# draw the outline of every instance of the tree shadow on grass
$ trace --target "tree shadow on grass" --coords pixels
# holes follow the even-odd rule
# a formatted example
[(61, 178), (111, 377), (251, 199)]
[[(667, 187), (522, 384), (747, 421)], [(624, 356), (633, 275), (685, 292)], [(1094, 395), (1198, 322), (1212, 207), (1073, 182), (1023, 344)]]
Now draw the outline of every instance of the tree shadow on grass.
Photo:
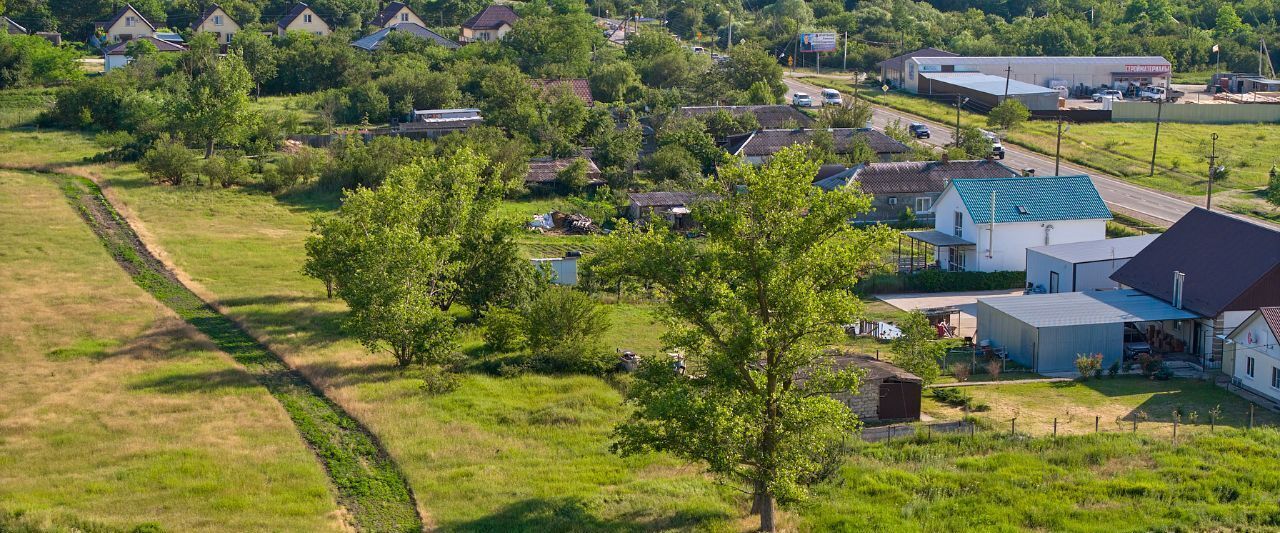
[(131, 389), (144, 391), (159, 392), (169, 394), (194, 393), (214, 393), (231, 389), (244, 389), (259, 386), (255, 379), (241, 369), (224, 369), (212, 371), (180, 372), (148, 377), (136, 381), (130, 385)]
[(316, 184), (309, 186), (303, 186), (276, 196), (274, 200), (295, 212), (308, 213), (330, 212), (337, 210), (341, 203), (342, 195), (341, 191), (328, 191)]
[(451, 525), (447, 529), (465, 532), (544, 532), (548, 531), (567, 532), (614, 532), (672, 530), (689, 530), (708, 522), (725, 520), (729, 518), (726, 514), (707, 510), (681, 511), (666, 517), (623, 516), (616, 519), (601, 518), (583, 499), (566, 497), (553, 499), (537, 498), (515, 502), (490, 515), (472, 521)]
[(343, 331), (343, 321), (347, 311), (330, 307), (322, 307), (318, 304), (327, 300), (322, 297), (268, 295), (260, 297), (227, 299), (219, 301), (235, 317), (251, 328), (278, 340), (311, 348), (323, 347), (348, 338)]
[(342, 388), (350, 386), (373, 383), (383, 383), (408, 377), (413, 377), (412, 371), (414, 367), (404, 368), (397, 366), (388, 355), (388, 360), (359, 366), (342, 365), (332, 361), (320, 361), (299, 366), (299, 370), (305, 375), (320, 379), (327, 387)]

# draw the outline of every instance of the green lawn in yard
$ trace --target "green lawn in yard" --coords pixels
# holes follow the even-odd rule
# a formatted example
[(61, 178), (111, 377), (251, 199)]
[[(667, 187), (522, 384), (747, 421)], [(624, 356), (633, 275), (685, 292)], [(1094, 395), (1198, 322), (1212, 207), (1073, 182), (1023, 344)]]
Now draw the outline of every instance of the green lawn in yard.
[(266, 96), (251, 100), (250, 107), (253, 111), (262, 112), (291, 113), (297, 116), (302, 126), (317, 133), (321, 133), (324, 128), (324, 122), (316, 106), (318, 95), (314, 94), (303, 94), (301, 95), (273, 96)]
[[(1094, 432), (1095, 416), (1100, 417), (1099, 426), (1101, 431), (1132, 431), (1132, 420), (1138, 418), (1138, 431), (1171, 434), (1175, 408), (1182, 411), (1179, 432), (1208, 431), (1210, 412), (1216, 406), (1222, 410), (1216, 425), (1223, 426), (1244, 427), (1248, 424), (1249, 402), (1207, 381), (1184, 379), (1158, 381), (1136, 376), (1118, 377), (1056, 383), (1011, 383), (992, 386), (965, 387), (976, 399), (989, 405), (991, 410), (976, 415), (990, 421), (998, 427), (1008, 428), (1010, 419), (1017, 417), (1016, 429), (1038, 435), (1051, 434), (1054, 418), (1058, 418), (1059, 432), (1077, 433)], [(1255, 411), (1255, 423), (1259, 425), (1280, 425), (1280, 415), (1258, 407)], [(1190, 424), (1189, 415), (1192, 411), (1196, 413), (1195, 425)]]
[(153, 522), (167, 531), (330, 531), (342, 529), (324, 471), (304, 445), (281, 406), (232, 360), (136, 286), (114, 261), (49, 178), (40, 175), (0, 170), (0, 309), (0, 514), (26, 512), (24, 520), (38, 525), (68, 515), (122, 529)]
[[(1215, 182), (1215, 201), (1224, 207), (1246, 211), (1257, 210), (1257, 215), (1269, 218), (1280, 217), (1280, 209), (1266, 204), (1255, 192), (1266, 185), (1270, 168), (1280, 160), (1280, 124), (1250, 124), (1218, 125), (1167, 123), (1161, 125), (1159, 150), (1157, 154), (1155, 176), (1148, 176), (1155, 128), (1155, 123), (1107, 123), (1074, 124), (1063, 136), (1062, 155), (1065, 160), (1099, 170), (1137, 184), (1176, 194), (1203, 197), (1207, 188), (1207, 156), (1210, 151), (1210, 134), (1215, 132), (1228, 141), (1218, 142), (1218, 156), (1230, 169), (1229, 177)], [(878, 104), (908, 112), (949, 125), (955, 122), (955, 107), (895, 91), (884, 93), (876, 89), (865, 88), (859, 94)], [(1057, 124), (1052, 121), (1029, 121), (1016, 130), (1001, 134), (1006, 141), (1052, 156), (1055, 148)], [(807, 79), (817, 85), (853, 92), (849, 82), (816, 77)], [(986, 115), (965, 111), (961, 113), (961, 124), (986, 128)]]

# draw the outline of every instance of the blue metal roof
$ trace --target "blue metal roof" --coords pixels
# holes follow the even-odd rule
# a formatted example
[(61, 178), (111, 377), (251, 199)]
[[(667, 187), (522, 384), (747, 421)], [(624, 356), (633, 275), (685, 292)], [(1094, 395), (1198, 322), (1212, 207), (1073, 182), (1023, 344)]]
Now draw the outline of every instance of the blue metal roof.
[(1198, 314), (1188, 310), (1175, 308), (1162, 300), (1133, 289), (1104, 291), (1019, 295), (1001, 297), (981, 298), (977, 301), (998, 310), (1021, 322), (1037, 328), (1049, 327), (1074, 326), (1170, 320), (1182, 320), (1200, 318)]
[(992, 223), (992, 193), (995, 192), (995, 223), (1032, 222), (1067, 220), (1112, 219), (1111, 214), (1087, 175), (1073, 176), (1026, 177), (989, 179), (955, 179), (947, 186), (956, 190), (975, 224)]

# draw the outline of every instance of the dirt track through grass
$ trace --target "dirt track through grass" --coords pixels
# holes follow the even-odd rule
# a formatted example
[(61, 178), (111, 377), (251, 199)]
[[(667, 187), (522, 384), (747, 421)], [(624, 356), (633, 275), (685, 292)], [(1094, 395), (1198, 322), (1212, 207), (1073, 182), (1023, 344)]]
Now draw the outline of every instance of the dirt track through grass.
[(403, 475), (373, 436), (354, 419), (230, 319), (218, 313), (185, 286), (157, 259), (148, 252), (132, 229), (112, 207), (95, 184), (85, 178), (50, 173), (73, 206), (104, 244), (110, 253), (135, 282), (212, 340), (219, 348), (232, 356), (283, 405), (297, 429), (329, 474), (338, 501), (344, 508), (354, 526), (361, 531), (418, 531), (422, 529), (412, 493)]

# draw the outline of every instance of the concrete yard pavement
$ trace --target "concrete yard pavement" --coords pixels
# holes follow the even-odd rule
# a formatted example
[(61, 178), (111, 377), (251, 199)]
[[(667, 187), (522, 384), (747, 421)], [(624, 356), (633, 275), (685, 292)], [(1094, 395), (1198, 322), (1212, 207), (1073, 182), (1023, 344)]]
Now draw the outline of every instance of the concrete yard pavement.
[(978, 291), (939, 293), (915, 293), (884, 295), (876, 297), (894, 307), (904, 311), (948, 307), (955, 306), (960, 311), (957, 325), (957, 337), (972, 337), (976, 329), (976, 303), (979, 298), (999, 296), (1018, 295), (1023, 293), (1022, 289), (1008, 290)]

